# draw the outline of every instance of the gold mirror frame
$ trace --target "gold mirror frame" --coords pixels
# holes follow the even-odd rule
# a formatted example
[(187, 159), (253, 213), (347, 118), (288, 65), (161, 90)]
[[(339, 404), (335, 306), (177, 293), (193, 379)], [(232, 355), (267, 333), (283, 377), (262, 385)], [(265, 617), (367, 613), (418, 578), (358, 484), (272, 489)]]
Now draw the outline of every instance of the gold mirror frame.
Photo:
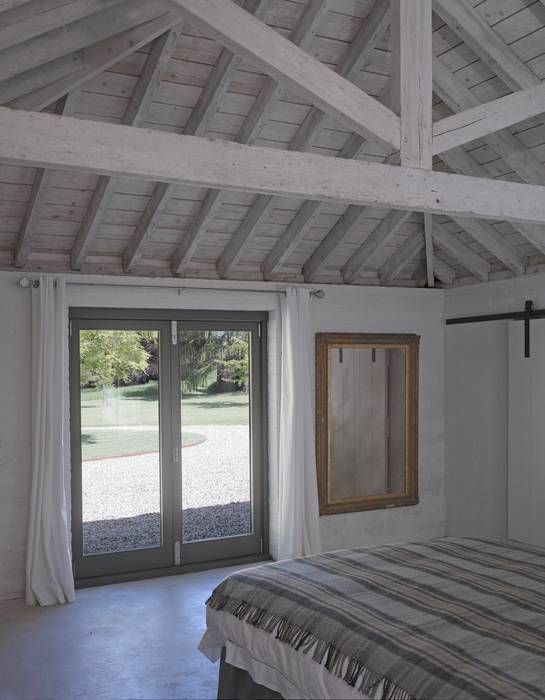
[[(418, 361), (420, 336), (412, 334), (322, 333), (317, 333), (316, 338), (316, 449), (319, 502), (320, 515), (325, 515), (411, 505), (418, 504)], [(366, 349), (378, 348), (401, 349), (405, 350), (405, 458), (404, 462), (405, 478), (405, 490), (402, 492), (334, 499), (331, 495), (332, 487), (331, 460), (331, 422), (330, 418), (331, 402), (331, 383), (330, 350), (339, 348)]]

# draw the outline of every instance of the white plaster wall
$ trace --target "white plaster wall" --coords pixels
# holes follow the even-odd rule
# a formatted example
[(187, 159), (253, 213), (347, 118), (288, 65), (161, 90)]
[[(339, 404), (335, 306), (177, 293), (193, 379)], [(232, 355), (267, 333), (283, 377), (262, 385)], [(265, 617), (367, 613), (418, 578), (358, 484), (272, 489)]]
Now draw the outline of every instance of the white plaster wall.
[[(508, 418), (508, 320), (466, 325), (448, 326), (446, 330), (446, 378), (445, 395), (446, 453), (446, 534), (456, 536), (506, 537), (507, 533), (507, 440)], [(523, 310), (525, 299), (532, 299), (539, 308), (545, 307), (545, 275), (533, 275), (515, 279), (459, 288), (445, 291), (445, 317), (488, 314)]]
[[(420, 411), (420, 505), (411, 507), (322, 517), (321, 526), (324, 549), (332, 549), (400, 540), (436, 537), (444, 534), (445, 520), (444, 493), (445, 471), (444, 446), (444, 358), (443, 293), (439, 291), (326, 286), (326, 299), (313, 301), (313, 323), (315, 332), (340, 331), (367, 332), (407, 332), (421, 334)], [(0, 598), (20, 596), (24, 585), (24, 559), (30, 476), (30, 291), (18, 289), (19, 273), (0, 273), (0, 319), (3, 332), (1, 347), (0, 384), (3, 399), (0, 403)], [(179, 294), (176, 290), (162, 288), (173, 282), (131, 279), (127, 290), (127, 278), (77, 277), (79, 281), (118, 283), (120, 287), (95, 287), (69, 284), (67, 296), (70, 305), (77, 306), (265, 310), (270, 312), (269, 342), (270, 497), (272, 553), (277, 530), (277, 469), (278, 381), (280, 357), (280, 337), (278, 295), (270, 292), (276, 285), (261, 284), (264, 293), (225, 292), (227, 285), (219, 283), (219, 291), (186, 290)], [(157, 289), (141, 288), (140, 285), (157, 285)], [(232, 283), (232, 287), (245, 287), (244, 283)]]

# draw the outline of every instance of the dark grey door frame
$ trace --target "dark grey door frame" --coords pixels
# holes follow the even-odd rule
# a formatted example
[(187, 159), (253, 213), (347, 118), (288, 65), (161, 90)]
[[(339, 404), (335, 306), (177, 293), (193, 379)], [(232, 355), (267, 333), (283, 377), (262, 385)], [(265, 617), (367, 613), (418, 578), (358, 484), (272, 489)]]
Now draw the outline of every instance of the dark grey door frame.
[[(70, 327), (70, 388), (71, 420), (73, 557), (76, 578), (96, 581), (97, 577), (114, 577), (148, 570), (163, 573), (194, 569), (196, 564), (232, 561), (253, 560), (258, 556), (268, 557), (268, 502), (267, 329), (268, 313), (260, 311), (141, 309), (73, 307), (69, 309)], [(82, 556), (81, 525), (81, 426), (79, 383), (79, 328), (157, 330), (161, 332), (160, 353), (160, 418), (163, 527), (163, 540), (160, 548), (103, 555)], [(179, 344), (172, 344), (173, 330), (178, 327), (195, 329), (248, 330), (252, 333), (251, 368), (253, 386), (251, 402), (252, 446), (252, 500), (254, 533), (250, 536), (195, 542), (181, 546), (181, 559), (177, 558), (181, 529), (181, 438), (179, 368)]]
[[(166, 321), (136, 320), (78, 319), (70, 317), (70, 419), (72, 478), (71, 488), (72, 502), (72, 556), (76, 578), (84, 578), (152, 569), (170, 565), (173, 559), (174, 535), (171, 500), (173, 467), (173, 455), (170, 449), (173, 427), (170, 409), (171, 402), (170, 393), (173, 384), (170, 342), (170, 326)], [(157, 547), (83, 556), (82, 519), (82, 471), (81, 446), (80, 364), (79, 360), (80, 330), (154, 330), (159, 332), (159, 417), (161, 508), (161, 546)]]

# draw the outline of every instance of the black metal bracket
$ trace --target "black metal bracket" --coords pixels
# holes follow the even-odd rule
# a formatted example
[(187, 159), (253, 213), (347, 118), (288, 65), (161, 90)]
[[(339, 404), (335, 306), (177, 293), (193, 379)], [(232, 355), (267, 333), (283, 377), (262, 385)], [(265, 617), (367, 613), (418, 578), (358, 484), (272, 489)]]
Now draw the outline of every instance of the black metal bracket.
[(524, 352), (525, 358), (530, 358), (530, 326), (531, 320), (541, 319), (545, 318), (545, 310), (541, 310), (535, 309), (532, 300), (526, 300), (524, 311), (466, 317), (452, 318), (446, 320), (446, 325), (450, 325), (505, 320), (520, 320), (524, 321)]

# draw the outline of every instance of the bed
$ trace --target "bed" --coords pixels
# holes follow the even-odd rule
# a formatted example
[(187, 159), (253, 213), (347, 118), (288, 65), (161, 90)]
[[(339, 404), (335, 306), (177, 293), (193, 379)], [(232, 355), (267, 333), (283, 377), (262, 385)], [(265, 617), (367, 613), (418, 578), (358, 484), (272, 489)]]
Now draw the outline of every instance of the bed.
[(435, 540), (338, 551), (254, 567), (229, 576), (213, 592), (207, 603), (207, 628), (199, 649), (212, 661), (221, 660), (219, 698), (350, 698), (395, 699), (424, 698), (492, 700), (499, 698), (545, 698), (545, 550), (513, 541), (455, 538)]

